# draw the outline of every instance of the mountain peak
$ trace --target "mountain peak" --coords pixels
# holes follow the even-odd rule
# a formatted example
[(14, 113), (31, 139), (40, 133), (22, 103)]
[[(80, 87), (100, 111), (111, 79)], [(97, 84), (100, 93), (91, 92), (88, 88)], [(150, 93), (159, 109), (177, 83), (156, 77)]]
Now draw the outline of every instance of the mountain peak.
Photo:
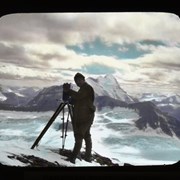
[(132, 98), (121, 88), (116, 78), (111, 74), (107, 74), (104, 76), (99, 76), (97, 79), (93, 78), (89, 78), (88, 77), (87, 82), (92, 85), (94, 89), (96, 94), (99, 96), (108, 96), (115, 99), (126, 102), (126, 103), (130, 103), (134, 102)]

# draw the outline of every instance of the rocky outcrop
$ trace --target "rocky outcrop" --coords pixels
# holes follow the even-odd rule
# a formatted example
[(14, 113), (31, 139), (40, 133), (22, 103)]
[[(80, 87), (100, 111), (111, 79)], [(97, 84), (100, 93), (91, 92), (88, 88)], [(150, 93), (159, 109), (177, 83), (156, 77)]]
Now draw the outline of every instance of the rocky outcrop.
[(104, 107), (108, 107), (113, 108), (118, 106), (123, 107), (127, 107), (128, 105), (127, 103), (116, 99), (114, 99), (108, 96), (98, 96), (97, 98), (96, 96), (95, 103), (95, 104), (98, 110), (100, 110)]
[(161, 129), (163, 133), (168, 134), (166, 135), (172, 136), (175, 134), (176, 136), (180, 138), (180, 123), (176, 118), (172, 117), (165, 113), (164, 113), (158, 109), (158, 107), (150, 101), (146, 101), (148, 102), (142, 102), (130, 104), (129, 107), (134, 109), (139, 112), (140, 117), (136, 122), (136, 126), (141, 130), (145, 130), (149, 127), (153, 129)]
[[(100, 165), (105, 166), (120, 166), (116, 163), (113, 163), (111, 159), (107, 157), (101, 155), (96, 152), (95, 151), (92, 155), (92, 161), (93, 161), (100, 164)], [(69, 157), (71, 156), (72, 151), (70, 150), (63, 149), (63, 150), (61, 149), (59, 150), (52, 150), (52, 151), (60, 154), (64, 156)], [(83, 159), (84, 161), (85, 156), (85, 152), (81, 152), (79, 156), (77, 157), (81, 160)]]
[(57, 162), (56, 161), (53, 163), (41, 158), (37, 157), (33, 155), (27, 155), (23, 154), (19, 155), (13, 154), (11, 155), (9, 155), (8, 158), (13, 159), (19, 160), (21, 162), (27, 165), (25, 166), (28, 167), (65, 167), (61, 165)]
[[(56, 161), (54, 162), (50, 162), (45, 159), (31, 155), (19, 154), (21, 155), (13, 154), (13, 153), (10, 155), (8, 155), (8, 159), (9, 157), (12, 161), (13, 159), (17, 161), (17, 160), (25, 164), (24, 167), (65, 167), (65, 166), (60, 164)], [(101, 155), (97, 153), (93, 153), (92, 157), (92, 161), (93, 161), (100, 164), (102, 166), (120, 166), (117, 164), (112, 162), (112, 160), (110, 158), (102, 156)], [(63, 149), (56, 149), (50, 151), (54, 152), (63, 156), (70, 157), (70, 156), (72, 152), (71, 150)], [(81, 152), (80, 156), (78, 158), (82, 160), (84, 159), (84, 152)], [(7, 165), (0, 164), (1, 167)]]

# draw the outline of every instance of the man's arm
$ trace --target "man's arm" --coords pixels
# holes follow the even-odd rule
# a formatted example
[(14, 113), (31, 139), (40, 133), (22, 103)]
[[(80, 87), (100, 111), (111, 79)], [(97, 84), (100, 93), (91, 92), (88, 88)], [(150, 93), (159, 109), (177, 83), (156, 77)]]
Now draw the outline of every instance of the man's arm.
[(80, 90), (77, 92), (71, 89), (70, 89), (68, 93), (69, 93), (69, 94), (73, 99), (78, 100), (88, 97), (90, 93), (90, 89), (89, 88), (85, 88), (85, 89)]

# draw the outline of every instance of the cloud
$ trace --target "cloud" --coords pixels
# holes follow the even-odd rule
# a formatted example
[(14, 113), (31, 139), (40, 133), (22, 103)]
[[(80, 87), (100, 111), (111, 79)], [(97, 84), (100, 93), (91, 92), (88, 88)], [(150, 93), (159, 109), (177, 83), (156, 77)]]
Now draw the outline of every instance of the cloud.
[(144, 84), (144, 86), (148, 85), (149, 86), (150, 85), (158, 87), (163, 86), (164, 88), (165, 84), (169, 89), (174, 88), (179, 89), (180, 65), (179, 58), (180, 60), (180, 51), (179, 47), (169, 46), (155, 46), (149, 45), (151, 46), (146, 45), (146, 49), (150, 49), (151, 51), (143, 56), (139, 57), (132, 61), (133, 60), (126, 60), (125, 62), (128, 67), (129, 65), (128, 72), (126, 68), (123, 74), (122, 72), (120, 77), (121, 78), (121, 82), (127, 84)]
[[(23, 14), (13, 14), (4, 16), (0, 20), (0, 69), (1, 79), (23, 79), (29, 82), (35, 80), (51, 82), (56, 82), (60, 79), (71, 79), (75, 71), (84, 71), (85, 75), (90, 75), (119, 72), (120, 81), (124, 83), (131, 83), (152, 84), (156, 85), (163, 84), (175, 85), (177, 87), (179, 84), (178, 78), (180, 77), (179, 72), (180, 65), (179, 61), (180, 57), (180, 23), (179, 19), (176, 15), (168, 13), (52, 13)], [(81, 51), (77, 52), (77, 48), (69, 48), (70, 46), (79, 47)], [(98, 39), (101, 43), (101, 47), (99, 43), (93, 44)], [(88, 50), (85, 46), (85, 43), (89, 45)]]
[(141, 40), (148, 39), (168, 41), (176, 41), (180, 42), (179, 38), (180, 34), (180, 26), (179, 19), (176, 15), (168, 13), (53, 13), (45, 14), (41, 13), (37, 14), (15, 14), (9, 15), (2, 17), (0, 22), (1, 26), (0, 33), (0, 39), (4, 41), (12, 41), (35, 42), (33, 41), (42, 42), (50, 42), (73, 45), (78, 44), (85, 42), (90, 42), (94, 40), (98, 37), (105, 42), (110, 44), (113, 42), (119, 43), (128, 42), (133, 42)]
[(12, 63), (18, 64), (22, 63), (23, 60), (23, 64), (26, 64), (28, 60), (30, 60), (27, 54), (26, 53), (25, 48), (23, 46), (19, 46), (14, 44), (5, 44), (0, 42), (0, 56), (1, 62)]
[(180, 55), (180, 47), (170, 47), (161, 46), (154, 48), (154, 49), (151, 53), (147, 54), (142, 57), (139, 58), (139, 62), (137, 61), (139, 63), (143, 65), (141, 66), (148, 67), (157, 67), (166, 69), (170, 70), (170, 67), (179, 71), (180, 69), (179, 63)]

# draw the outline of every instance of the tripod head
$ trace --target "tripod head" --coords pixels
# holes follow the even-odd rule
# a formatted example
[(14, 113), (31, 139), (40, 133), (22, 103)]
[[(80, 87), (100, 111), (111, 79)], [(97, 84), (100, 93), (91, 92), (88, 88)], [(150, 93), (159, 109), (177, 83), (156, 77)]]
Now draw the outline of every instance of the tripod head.
[(63, 89), (62, 100), (66, 103), (73, 104), (73, 100), (71, 96), (69, 94), (67, 90), (71, 89), (70, 88), (71, 83), (70, 85), (70, 83), (64, 83), (63, 85)]

